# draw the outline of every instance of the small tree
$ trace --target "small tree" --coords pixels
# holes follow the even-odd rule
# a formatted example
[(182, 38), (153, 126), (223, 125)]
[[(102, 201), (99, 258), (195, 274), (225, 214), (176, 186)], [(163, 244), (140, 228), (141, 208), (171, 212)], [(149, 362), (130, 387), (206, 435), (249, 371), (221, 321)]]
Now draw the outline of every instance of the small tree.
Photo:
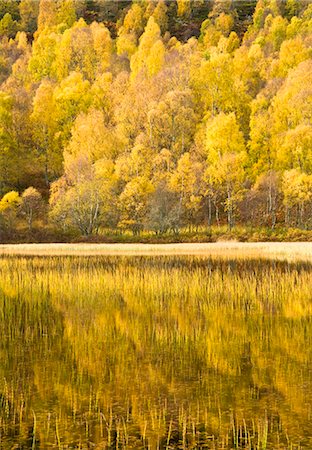
[(311, 189), (312, 185), (312, 176), (297, 169), (291, 169), (283, 173), (282, 182), (282, 191), (284, 198), (283, 202), (285, 207), (285, 222), (286, 226), (291, 226), (291, 211), (293, 211), (295, 217), (294, 224), (302, 228), (306, 228), (307, 224), (305, 217), (305, 208), (311, 203), (312, 191)]
[(33, 223), (33, 219), (38, 216), (42, 208), (43, 203), (41, 194), (33, 187), (28, 187), (23, 193), (21, 197), (21, 213), (26, 219), (28, 226), (30, 232), (32, 229)]
[(12, 230), (15, 225), (16, 216), (18, 208), (20, 204), (20, 198), (18, 192), (14, 191), (10, 191), (4, 195), (0, 201), (0, 215), (2, 216), (4, 227), (8, 230)]
[(0, 37), (5, 36), (12, 38), (15, 36), (17, 29), (17, 22), (13, 20), (11, 14), (7, 13), (6, 13), (0, 21)]
[(121, 219), (119, 223), (119, 227), (129, 229), (131, 229), (134, 235), (139, 235), (143, 229), (145, 220), (148, 210), (149, 201), (154, 188), (151, 182), (146, 177), (140, 176), (128, 182), (119, 197), (119, 208), (121, 215)]
[(192, 160), (190, 153), (186, 152), (181, 157), (178, 162), (176, 170), (173, 173), (170, 180), (170, 186), (171, 190), (179, 195), (179, 204), (178, 215), (180, 219), (184, 211), (185, 215), (186, 223), (190, 226), (196, 223), (196, 218), (200, 209), (202, 197), (201, 192), (201, 185), (200, 181), (202, 173), (202, 169), (201, 165), (198, 161)]
[(171, 191), (164, 181), (161, 181), (158, 185), (154, 192), (151, 195), (148, 210), (146, 224), (148, 229), (152, 230), (157, 234), (163, 234), (170, 230), (176, 233), (178, 232), (180, 225), (180, 213), (181, 215), (179, 196), (177, 193)]
[(257, 224), (263, 223), (267, 226), (269, 226), (274, 229), (277, 219), (279, 198), (280, 194), (280, 181), (279, 176), (274, 170), (270, 170), (258, 176), (254, 185), (249, 194), (250, 204), (248, 208), (252, 218), (256, 220)]

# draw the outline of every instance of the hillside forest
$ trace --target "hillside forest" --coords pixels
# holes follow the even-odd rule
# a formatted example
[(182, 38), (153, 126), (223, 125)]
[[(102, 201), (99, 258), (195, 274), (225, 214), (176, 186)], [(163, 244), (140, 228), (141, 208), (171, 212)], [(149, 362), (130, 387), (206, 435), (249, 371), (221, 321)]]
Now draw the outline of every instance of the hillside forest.
[(269, 0), (247, 1), (221, 0), (152, 0), (114, 1), (79, 0), (0, 0), (0, 238), (2, 242), (24, 235), (82, 236), (117, 234), (177, 235), (183, 231), (226, 227), (231, 230), (239, 226), (311, 230), (312, 221), (312, 2), (303, 0)]

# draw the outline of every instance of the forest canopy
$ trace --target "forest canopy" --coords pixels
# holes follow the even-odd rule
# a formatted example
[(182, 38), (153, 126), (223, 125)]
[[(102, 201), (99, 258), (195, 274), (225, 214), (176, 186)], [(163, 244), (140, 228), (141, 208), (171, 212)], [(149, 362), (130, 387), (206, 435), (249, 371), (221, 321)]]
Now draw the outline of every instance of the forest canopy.
[(178, 233), (180, 229), (225, 224), (231, 229), (238, 223), (273, 228), (279, 226), (312, 229), (312, 2), (303, 0), (265, 0), (251, 1), (213, 0), (143, 0), (123, 1), (69, 0), (0, 0), (0, 236), (15, 235), (22, 225), (31, 233), (34, 227), (53, 228), (63, 233), (72, 232), (87, 236), (108, 230), (129, 231), (137, 235), (146, 230), (160, 234), (169, 232)]

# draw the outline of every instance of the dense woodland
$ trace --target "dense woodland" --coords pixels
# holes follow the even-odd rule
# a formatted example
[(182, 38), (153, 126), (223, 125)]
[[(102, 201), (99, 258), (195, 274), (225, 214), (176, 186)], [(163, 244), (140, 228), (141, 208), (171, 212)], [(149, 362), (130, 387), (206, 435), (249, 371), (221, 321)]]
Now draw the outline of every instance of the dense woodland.
[(312, 2), (303, 0), (269, 0), (247, 1), (215, 0), (141, 0), (134, 1), (58, 0), (0, 0), (0, 236), (2, 240), (17, 236), (25, 228), (30, 234), (36, 229), (86, 235), (131, 231), (135, 236), (145, 230), (156, 234), (177, 233), (184, 229), (210, 228), (227, 224), (229, 230), (238, 225), (312, 229)]

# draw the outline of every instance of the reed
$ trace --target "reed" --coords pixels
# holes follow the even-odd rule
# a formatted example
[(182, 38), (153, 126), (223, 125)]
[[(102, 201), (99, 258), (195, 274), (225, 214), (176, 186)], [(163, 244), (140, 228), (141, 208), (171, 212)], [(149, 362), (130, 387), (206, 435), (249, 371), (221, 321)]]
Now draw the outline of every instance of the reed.
[(310, 371), (312, 340), (312, 305), (311, 298), (312, 266), (310, 262), (256, 258), (181, 256), (14, 256), (0, 257), (0, 421), (1, 443), (8, 448), (14, 445), (38, 448), (84, 448), (94, 445), (102, 449), (188, 449), (195, 448), (264, 450), (272, 448), (293, 449), (312, 447), (312, 437), (309, 430), (311, 385)]

